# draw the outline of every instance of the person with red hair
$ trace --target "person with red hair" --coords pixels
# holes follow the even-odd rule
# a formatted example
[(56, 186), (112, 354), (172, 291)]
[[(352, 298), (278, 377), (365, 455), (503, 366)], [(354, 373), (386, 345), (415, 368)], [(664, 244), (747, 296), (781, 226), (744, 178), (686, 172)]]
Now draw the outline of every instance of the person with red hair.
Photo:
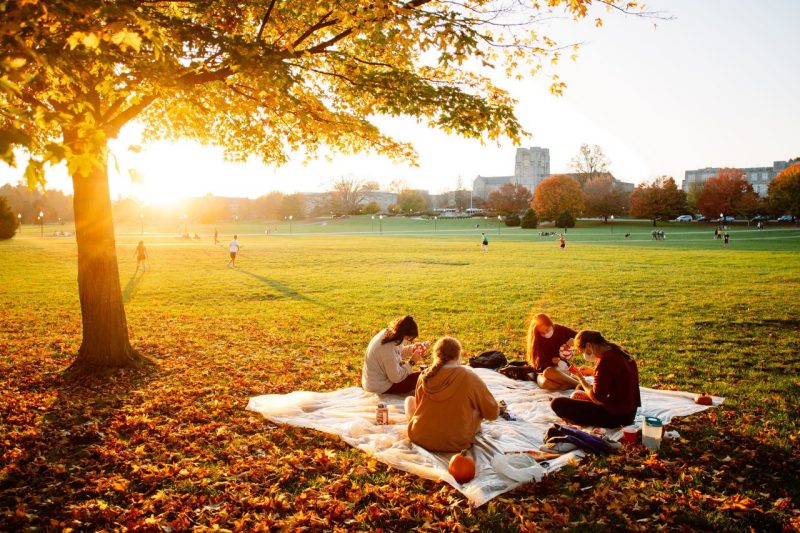
[(576, 387), (579, 383), (576, 379), (558, 370), (559, 357), (562, 347), (570, 347), (577, 332), (560, 324), (555, 324), (549, 316), (541, 312), (533, 316), (528, 331), (527, 339), (526, 360), (533, 367), (537, 374), (537, 383), (542, 388), (550, 390), (565, 390)]

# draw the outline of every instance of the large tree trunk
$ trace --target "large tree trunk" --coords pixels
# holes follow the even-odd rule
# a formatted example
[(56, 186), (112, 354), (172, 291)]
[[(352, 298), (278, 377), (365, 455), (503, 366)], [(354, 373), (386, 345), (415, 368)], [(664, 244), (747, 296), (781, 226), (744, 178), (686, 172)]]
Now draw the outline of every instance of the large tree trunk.
[(82, 316), (83, 338), (77, 357), (67, 372), (78, 374), (103, 374), (117, 368), (138, 367), (148, 361), (132, 348), (129, 341), (125, 311), (122, 301), (107, 172), (107, 155), (104, 147), (102, 154), (96, 155), (100, 165), (87, 174), (76, 173), (72, 176), (74, 188), (74, 210), (78, 255), (78, 284)]

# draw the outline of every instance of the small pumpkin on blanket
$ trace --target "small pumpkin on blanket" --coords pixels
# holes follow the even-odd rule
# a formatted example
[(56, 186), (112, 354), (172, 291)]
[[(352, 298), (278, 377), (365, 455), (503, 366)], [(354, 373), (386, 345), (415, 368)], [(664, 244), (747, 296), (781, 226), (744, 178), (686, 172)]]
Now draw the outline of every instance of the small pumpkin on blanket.
[(458, 483), (462, 484), (470, 481), (474, 478), (476, 471), (475, 461), (467, 454), (469, 450), (464, 450), (459, 453), (454, 455), (449, 462), (448, 471)]

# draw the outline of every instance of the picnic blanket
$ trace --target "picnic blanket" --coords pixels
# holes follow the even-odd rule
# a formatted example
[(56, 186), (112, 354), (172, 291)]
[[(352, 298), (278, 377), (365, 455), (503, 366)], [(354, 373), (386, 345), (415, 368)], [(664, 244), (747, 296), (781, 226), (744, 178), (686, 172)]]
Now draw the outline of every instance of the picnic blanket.
[[(569, 392), (555, 392), (541, 389), (534, 382), (514, 381), (490, 369), (475, 369), (497, 400), (504, 400), (508, 405), (508, 412), (518, 420), (512, 421), (500, 419), (490, 422), (483, 421), (472, 450), (477, 469), (475, 479), (461, 485), (446, 471), (452, 454), (431, 452), (410, 442), (407, 436), (403, 397), (394, 395), (377, 395), (356, 387), (321, 393), (300, 391), (282, 395), (266, 395), (250, 398), (247, 409), (261, 414), (272, 422), (313, 429), (339, 436), (346, 442), (391, 466), (427, 479), (446, 482), (464, 494), (474, 506), (480, 506), (495, 497), (528, 482), (516, 480), (499, 473), (492, 465), (492, 461), (508, 453), (536, 450), (542, 445), (545, 431), (553, 422), (563, 422), (550, 409), (549, 400)], [(695, 403), (693, 393), (641, 388), (642, 404), (634, 424), (640, 427), (645, 416), (656, 416), (666, 424), (677, 416), (687, 416), (709, 408)], [(543, 474), (551, 473), (583, 456), (583, 452), (577, 450), (540, 464)], [(389, 408), (389, 425), (376, 425), (376, 404), (384, 402)], [(607, 432), (610, 439), (621, 439), (622, 430)], [(719, 406), (725, 399), (713, 396), (713, 406)]]

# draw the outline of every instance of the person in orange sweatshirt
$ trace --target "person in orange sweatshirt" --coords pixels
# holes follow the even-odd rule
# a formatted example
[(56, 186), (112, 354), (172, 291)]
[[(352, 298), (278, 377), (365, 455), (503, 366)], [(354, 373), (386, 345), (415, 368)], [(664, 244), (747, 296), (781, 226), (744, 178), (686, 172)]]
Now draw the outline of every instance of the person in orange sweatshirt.
[(499, 405), (484, 382), (470, 369), (460, 364), (461, 346), (457, 339), (444, 336), (433, 347), (433, 365), (423, 373), (417, 384), (415, 397), (406, 397), (405, 410), (408, 421), (408, 436), (412, 442), (430, 451), (441, 452), (457, 452), (470, 447), (483, 419), (494, 420), (499, 416)]

